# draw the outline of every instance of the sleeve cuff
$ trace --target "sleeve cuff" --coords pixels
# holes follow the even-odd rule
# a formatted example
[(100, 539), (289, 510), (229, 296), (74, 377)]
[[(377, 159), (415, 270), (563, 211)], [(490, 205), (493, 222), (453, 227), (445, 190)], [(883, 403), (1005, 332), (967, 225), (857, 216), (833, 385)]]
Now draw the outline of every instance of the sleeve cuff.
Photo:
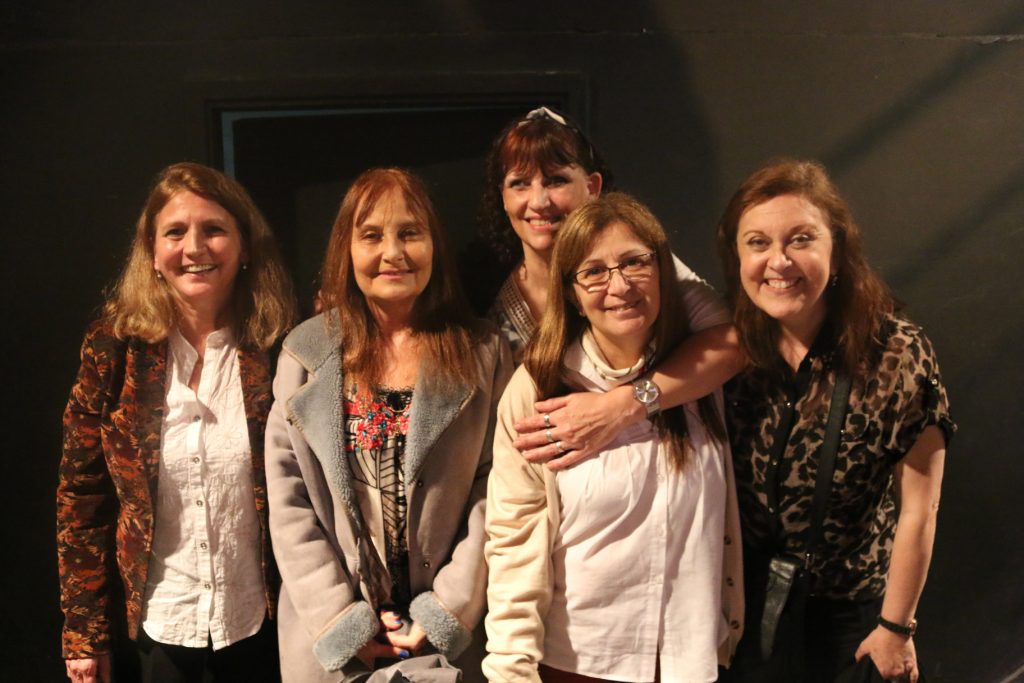
[(356, 654), (361, 647), (377, 634), (379, 627), (378, 619), (369, 603), (362, 601), (354, 603), (320, 634), (313, 647), (313, 653), (326, 671), (337, 671), (343, 668)]
[(442, 605), (434, 592), (428, 591), (417, 596), (410, 605), (410, 617), (424, 630), (429, 641), (440, 653), (451, 659), (457, 658), (471, 643), (473, 633)]

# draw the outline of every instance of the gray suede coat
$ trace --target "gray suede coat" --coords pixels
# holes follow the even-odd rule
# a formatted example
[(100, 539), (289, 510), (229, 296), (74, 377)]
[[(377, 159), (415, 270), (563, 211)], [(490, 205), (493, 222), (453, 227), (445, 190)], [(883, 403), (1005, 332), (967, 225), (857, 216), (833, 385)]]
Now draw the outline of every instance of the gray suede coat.
[[(371, 602), (369, 564), (376, 551), (360, 531), (363, 523), (344, 448), (342, 353), (337, 340), (328, 336), (322, 314), (301, 324), (285, 340), (273, 386), (275, 400), (267, 426), (266, 456), (271, 538), (283, 580), (278, 621), (282, 673), (285, 683), (343, 681), (367, 670), (354, 654), (378, 630), (379, 620)], [(411, 618), (424, 629), (433, 648), (479, 676), (479, 661), (459, 661), (486, 609), (486, 572), (483, 556), (485, 499), (497, 402), (512, 371), (510, 352), (496, 330), (489, 328), (475, 350), (481, 378), (476, 385), (441, 391), (427, 368), (422, 368), (414, 390), (406, 445), (407, 537), (412, 592)]]

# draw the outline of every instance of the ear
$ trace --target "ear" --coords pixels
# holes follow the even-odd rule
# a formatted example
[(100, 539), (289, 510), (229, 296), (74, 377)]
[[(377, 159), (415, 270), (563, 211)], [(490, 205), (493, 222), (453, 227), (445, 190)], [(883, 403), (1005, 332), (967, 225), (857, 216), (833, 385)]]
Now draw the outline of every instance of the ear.
[(589, 175), (587, 179), (587, 188), (588, 194), (592, 197), (596, 197), (600, 195), (603, 185), (603, 176), (598, 172), (594, 172)]

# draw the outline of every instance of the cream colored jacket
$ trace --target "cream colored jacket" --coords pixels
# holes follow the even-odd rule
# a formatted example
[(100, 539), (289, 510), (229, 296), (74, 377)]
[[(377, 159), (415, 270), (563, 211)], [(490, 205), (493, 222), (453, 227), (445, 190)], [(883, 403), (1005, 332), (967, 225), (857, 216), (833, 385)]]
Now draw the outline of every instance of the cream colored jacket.
[[(555, 473), (545, 467), (527, 462), (511, 444), (516, 435), (513, 425), (520, 418), (533, 414), (537, 395), (535, 384), (522, 365), (513, 375), (498, 405), (492, 468), (488, 486), (486, 529), (488, 536), (485, 551), (489, 572), (486, 626), (488, 655), (483, 662), (483, 670), (489, 681), (499, 682), (540, 681), (537, 666), (543, 660), (544, 624), (552, 596), (553, 576), (551, 552), (560, 522), (560, 503)], [(729, 625), (728, 637), (719, 646), (719, 663), (728, 666), (743, 630), (742, 554), (739, 519), (732, 462), (726, 457), (727, 492), (723, 566), (722, 607)]]

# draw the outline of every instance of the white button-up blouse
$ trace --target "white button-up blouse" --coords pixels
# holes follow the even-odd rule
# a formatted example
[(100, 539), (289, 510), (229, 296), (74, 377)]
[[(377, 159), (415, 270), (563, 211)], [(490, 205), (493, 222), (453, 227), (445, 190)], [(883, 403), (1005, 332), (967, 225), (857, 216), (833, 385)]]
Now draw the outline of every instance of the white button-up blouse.
[(258, 632), (266, 610), (260, 552), (260, 528), (253, 494), (250, 448), (236, 346), (228, 328), (208, 335), (197, 392), (187, 386), (199, 355), (176, 329), (169, 337), (168, 376), (162, 438), (155, 526), (141, 626), (154, 641), (180, 646), (222, 648)]

